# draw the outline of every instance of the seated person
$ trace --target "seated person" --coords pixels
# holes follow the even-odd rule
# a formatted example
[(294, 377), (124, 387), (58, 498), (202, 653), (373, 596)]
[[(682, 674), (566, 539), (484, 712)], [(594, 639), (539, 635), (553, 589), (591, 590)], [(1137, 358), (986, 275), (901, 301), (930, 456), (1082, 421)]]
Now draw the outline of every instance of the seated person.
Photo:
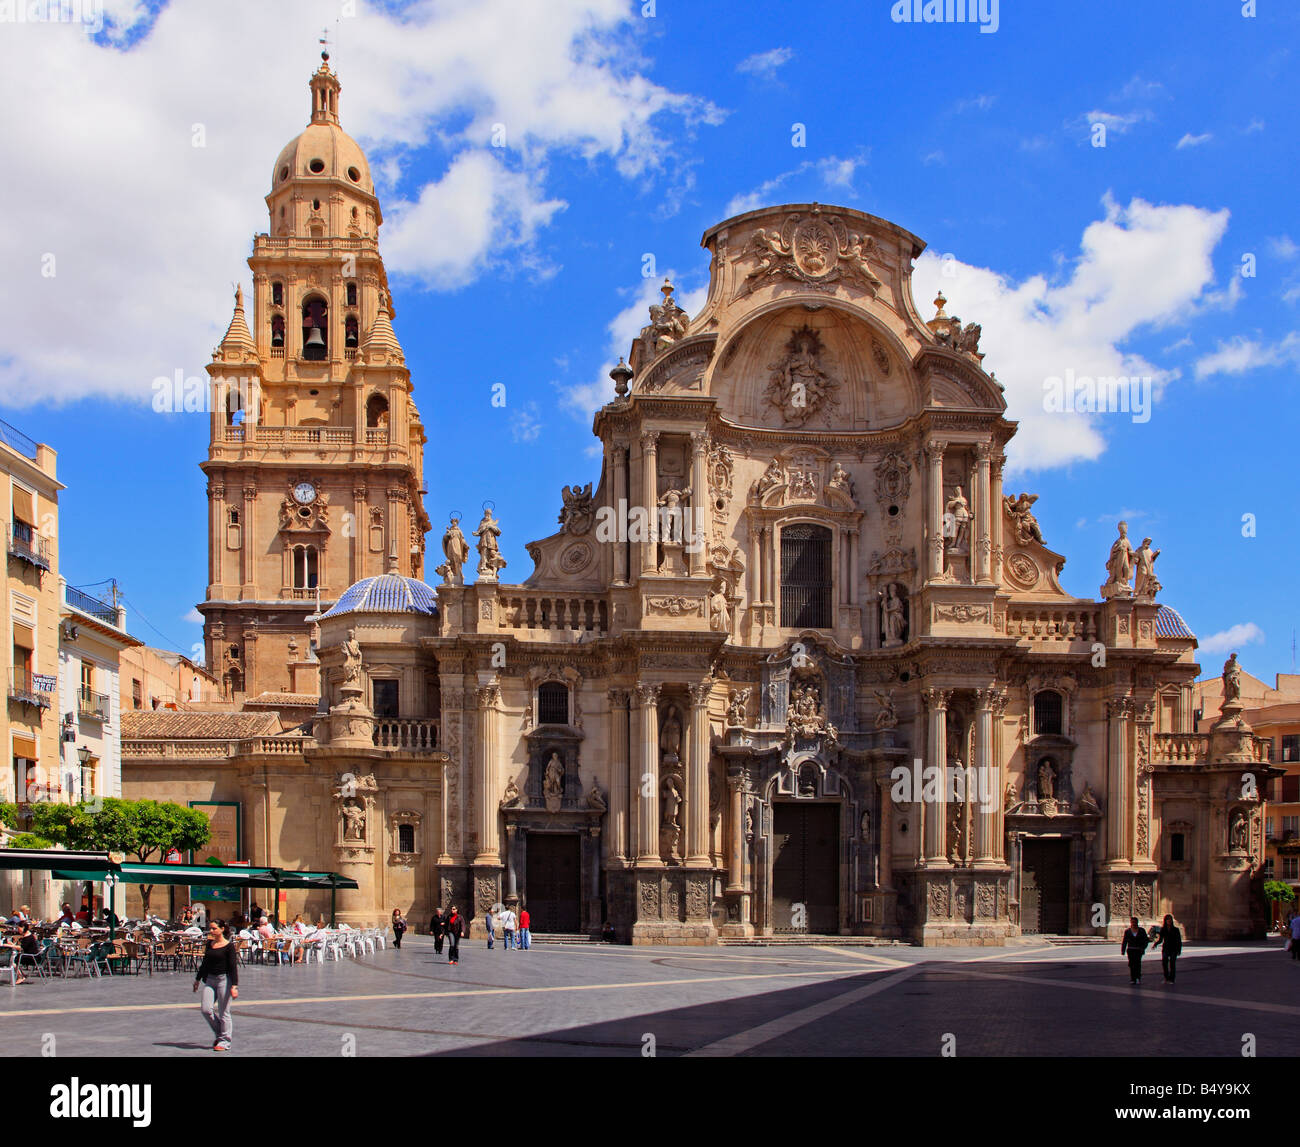
[(263, 915), (256, 930), (259, 935), (265, 938), (274, 938), (276, 934), (268, 918)]
[(14, 909), (10, 917), (8, 918), (7, 923), (17, 926), (22, 924), (27, 921), (26, 908), (20, 907)]
[(63, 903), (60, 915), (55, 922), (60, 926), (69, 925), (75, 922), (75, 916), (72, 912), (71, 905), (67, 903)]
[[(4, 950), (7, 954), (7, 959), (0, 963), (0, 967), (8, 967), (17, 959), (19, 954), (24, 950), (21, 945), (13, 940), (7, 939), (0, 943), (0, 950)], [(23, 976), (21, 970), (15, 968), (14, 985), (28, 983), (27, 978)]]
[(120, 928), (121, 923), (119, 917), (107, 907), (101, 908), (101, 918), (103, 925), (111, 928), (115, 930)]
[(608, 942), (615, 942), (616, 936), (615, 930), (611, 923), (607, 921), (603, 924), (601, 936), (603, 941)]

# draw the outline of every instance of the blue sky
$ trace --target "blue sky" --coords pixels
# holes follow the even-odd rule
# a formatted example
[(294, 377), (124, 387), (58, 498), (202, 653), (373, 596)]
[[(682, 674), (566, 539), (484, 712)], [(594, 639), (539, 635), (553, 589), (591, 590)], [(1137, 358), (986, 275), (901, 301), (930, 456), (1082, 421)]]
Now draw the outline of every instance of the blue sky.
[[(1215, 672), (1230, 647), (1258, 677), (1291, 670), (1296, 533), (1292, 476), (1300, 353), (1300, 226), (1292, 184), (1300, 147), (1292, 122), (1300, 8), (1263, 0), (1250, 18), (1239, 3), (1000, 3), (995, 34), (969, 24), (893, 23), (888, 2), (742, 5), (614, 1), (397, 5), (297, 2), (167, 6), (112, 0), (101, 32), (31, 22), (0, 28), (0, 97), (27, 110), (0, 125), (9, 168), (0, 195), (11, 225), (0, 239), (0, 416), (60, 452), (63, 570), (74, 585), (119, 578), (139, 637), (188, 650), (202, 635), (191, 611), (206, 582), (205, 416), (155, 414), (148, 404), (156, 376), (199, 375), (224, 327), (253, 232), (267, 229), (263, 197), (278, 149), (305, 125), (317, 36), (329, 27), (345, 126), (367, 148), (386, 215), (381, 237), (416, 395), (431, 439), (426, 464), (433, 549), (450, 509), (474, 518), (493, 499), (511, 581), (531, 572), (523, 543), (553, 531), (563, 484), (598, 480), (589, 413), (611, 390), (605, 372), (644, 320), (644, 307), (666, 273), (696, 301), (708, 270), (699, 235), (728, 214), (762, 204), (814, 200), (862, 209), (901, 224), (929, 244), (916, 272), (918, 305), (928, 317), (936, 284), (962, 319), (983, 323), (982, 348), (1022, 426), (1006, 488), (1034, 492), (1047, 544), (1069, 557), (1061, 580), (1071, 593), (1096, 596), (1118, 517), (1155, 543), (1163, 594), (1204, 640), (1204, 671)], [(1044, 412), (1042, 380), (1069, 371), (1150, 376), (1157, 396), (1149, 420)], [(506, 407), (490, 404), (496, 382), (507, 384)], [(492, 147), (493, 125), (504, 124), (506, 147)]]

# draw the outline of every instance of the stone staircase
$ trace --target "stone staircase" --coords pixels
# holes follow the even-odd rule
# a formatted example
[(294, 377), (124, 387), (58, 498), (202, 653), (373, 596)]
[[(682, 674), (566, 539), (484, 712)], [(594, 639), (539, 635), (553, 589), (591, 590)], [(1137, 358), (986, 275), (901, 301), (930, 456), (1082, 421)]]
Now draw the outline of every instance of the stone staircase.
[(1035, 935), (1027, 938), (1034, 940), (1042, 941), (1052, 945), (1065, 947), (1082, 946), (1112, 945), (1113, 941), (1103, 936), (1051, 935)]
[(802, 934), (790, 934), (765, 937), (741, 938), (724, 937), (719, 940), (720, 945), (732, 947), (810, 947), (825, 946), (848, 947), (888, 947), (907, 946), (903, 941), (869, 936), (812, 935)]

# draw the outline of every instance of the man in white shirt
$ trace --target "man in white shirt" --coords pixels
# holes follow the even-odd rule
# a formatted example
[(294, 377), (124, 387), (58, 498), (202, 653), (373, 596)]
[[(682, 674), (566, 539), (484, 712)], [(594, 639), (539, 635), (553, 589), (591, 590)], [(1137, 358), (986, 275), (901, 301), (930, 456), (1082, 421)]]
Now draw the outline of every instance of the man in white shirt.
[(205, 931), (207, 926), (207, 918), (206, 909), (204, 905), (200, 903), (193, 906), (193, 922), (201, 931)]
[(506, 950), (515, 950), (515, 936), (517, 925), (517, 920), (514, 912), (507, 906), (499, 915), (499, 922), (504, 935), (504, 946)]

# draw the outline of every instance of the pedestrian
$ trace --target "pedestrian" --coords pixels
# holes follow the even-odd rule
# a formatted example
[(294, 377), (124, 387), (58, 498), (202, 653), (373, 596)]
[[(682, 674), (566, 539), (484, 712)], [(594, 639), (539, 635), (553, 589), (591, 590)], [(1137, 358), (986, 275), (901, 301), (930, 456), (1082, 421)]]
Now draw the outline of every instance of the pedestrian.
[(392, 914), (392, 921), (391, 925), (394, 933), (394, 948), (400, 950), (402, 937), (407, 928), (407, 924), (401, 914), (399, 909), (395, 908)]
[(1181, 952), (1182, 944), (1181, 932), (1171, 915), (1166, 914), (1158, 931), (1155, 943), (1161, 949), (1162, 971), (1165, 983), (1174, 984), (1176, 975), (1176, 961)]
[(457, 965), (459, 961), (459, 943), (462, 933), (463, 921), (455, 905), (450, 908), (445, 924), (445, 930), (448, 947), (449, 964)]
[(1291, 946), (1291, 953), (1293, 960), (1300, 960), (1300, 913), (1292, 917), (1290, 924)]
[(231, 1012), (231, 1001), (238, 998), (238, 958), (236, 946), (230, 942), (228, 932), (221, 922), (214, 919), (209, 925), (204, 957), (196, 973), (193, 990), (198, 991), (202, 983), (201, 1009), (215, 1036), (214, 1051), (226, 1051), (230, 1049), (233, 1037), (233, 1018)]
[(517, 922), (514, 912), (507, 906), (500, 915), (499, 920), (504, 935), (504, 946), (506, 950), (514, 950)]
[(519, 947), (524, 950), (529, 949), (531, 944), (530, 921), (530, 914), (526, 908), (521, 908), (518, 919), (519, 941)]
[(446, 919), (440, 907), (434, 911), (430, 924), (430, 932), (434, 939), (436, 954), (442, 955), (446, 926)]
[(207, 913), (205, 905), (201, 903), (198, 903), (193, 906), (193, 913), (192, 922), (202, 930), (206, 931), (207, 927)]
[(494, 947), (495, 931), (495, 922), (490, 908), (485, 911), (485, 925), (487, 936), (487, 947), (490, 951)]
[(1136, 985), (1141, 983), (1141, 960), (1148, 943), (1148, 935), (1139, 925), (1138, 918), (1132, 917), (1129, 929), (1124, 932), (1121, 947), (1121, 954), (1127, 954), (1128, 959), (1131, 983)]

